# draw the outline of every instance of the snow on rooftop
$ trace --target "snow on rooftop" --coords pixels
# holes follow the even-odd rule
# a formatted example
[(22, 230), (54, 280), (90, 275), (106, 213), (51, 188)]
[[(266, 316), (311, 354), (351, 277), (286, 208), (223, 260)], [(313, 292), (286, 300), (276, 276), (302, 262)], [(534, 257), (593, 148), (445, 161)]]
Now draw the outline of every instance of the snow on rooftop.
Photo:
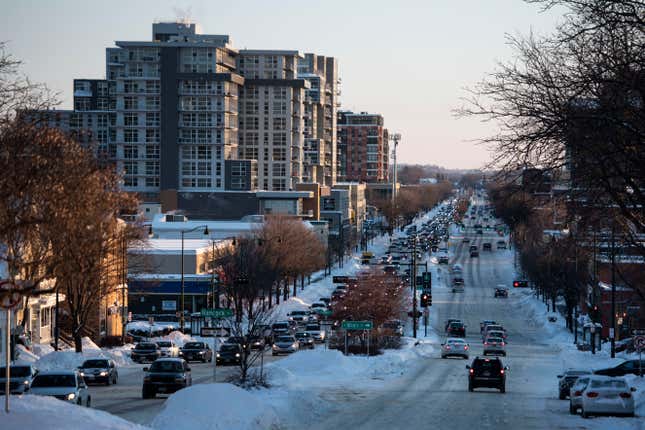
[[(141, 244), (129, 249), (129, 253), (164, 254), (174, 254), (181, 253), (182, 245), (182, 239), (152, 238)], [(208, 252), (212, 249), (213, 241), (209, 239), (190, 239), (186, 238), (183, 240), (184, 252), (185, 255), (204, 253)], [(231, 242), (228, 240), (215, 240), (215, 247), (221, 247), (226, 245)]]

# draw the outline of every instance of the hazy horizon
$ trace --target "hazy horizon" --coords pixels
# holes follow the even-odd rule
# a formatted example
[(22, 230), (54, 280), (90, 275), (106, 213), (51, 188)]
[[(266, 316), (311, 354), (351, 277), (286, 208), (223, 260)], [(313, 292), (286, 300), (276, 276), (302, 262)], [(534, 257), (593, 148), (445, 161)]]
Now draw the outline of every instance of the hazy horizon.
[(55, 2), (27, 0), (5, 4), (0, 40), (7, 41), (8, 52), (24, 62), (22, 71), (34, 81), (42, 82), (61, 94), (61, 109), (72, 108), (72, 82), (74, 78), (105, 78), (105, 47), (114, 46), (114, 40), (151, 40), (151, 22), (186, 17), (199, 24), (203, 34), (230, 34), (236, 48), (295, 49), (339, 58), (342, 83), (341, 109), (383, 113), (387, 129), (403, 134), (398, 154), (399, 162), (407, 164), (433, 164), (449, 168), (469, 169), (482, 167), (489, 159), (487, 149), (471, 142), (494, 132), (495, 124), (485, 124), (473, 119), (456, 119), (451, 111), (460, 106), (464, 87), (473, 85), (493, 69), (496, 60), (510, 60), (510, 49), (505, 43), (504, 33), (550, 32), (559, 18), (555, 12), (541, 13), (539, 7), (519, 0), (461, 1), (406, 1), (393, 7), (390, 2), (357, 0), (351, 2), (334, 0), (307, 3), (306, 7), (296, 0), (273, 1), (243, 0), (224, 6), (209, 2), (136, 1), (88, 2), (65, 0)]

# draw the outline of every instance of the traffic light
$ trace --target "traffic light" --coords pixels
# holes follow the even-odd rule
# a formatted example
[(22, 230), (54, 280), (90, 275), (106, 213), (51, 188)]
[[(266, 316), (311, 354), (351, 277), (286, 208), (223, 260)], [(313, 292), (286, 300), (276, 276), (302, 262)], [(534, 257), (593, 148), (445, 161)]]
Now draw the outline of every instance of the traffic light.
[(528, 282), (526, 281), (521, 281), (515, 280), (513, 283), (513, 287), (516, 288), (527, 288), (528, 286)]
[(424, 292), (421, 296), (421, 302), (420, 306), (423, 308), (426, 308), (432, 304), (432, 295), (429, 293)]

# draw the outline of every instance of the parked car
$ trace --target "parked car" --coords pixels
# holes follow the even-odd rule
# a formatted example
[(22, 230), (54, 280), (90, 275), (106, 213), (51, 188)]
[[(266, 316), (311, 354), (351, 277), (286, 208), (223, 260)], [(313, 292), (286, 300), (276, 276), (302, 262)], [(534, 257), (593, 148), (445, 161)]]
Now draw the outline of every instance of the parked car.
[(641, 360), (640, 366), (639, 364), (639, 360), (635, 359), (631, 359), (633, 360), (628, 360), (614, 367), (596, 370), (593, 373), (597, 375), (602, 375), (615, 377), (620, 376), (624, 376), (628, 374), (641, 375), (641, 371), (645, 373), (645, 360)]
[(315, 345), (315, 343), (314, 339), (310, 334), (305, 331), (298, 331), (300, 332), (296, 332), (295, 337), (299, 344), (299, 348), (303, 348), (314, 349)]
[(446, 332), (449, 336), (456, 337), (466, 337), (466, 326), (461, 322), (451, 322), (448, 326)]
[(507, 246), (505, 241), (501, 240), (499, 241), (497, 241), (497, 248), (498, 250), (502, 249), (503, 250), (507, 249)]
[(497, 287), (495, 290), (494, 297), (497, 298), (508, 298), (508, 289), (506, 288)]
[[(29, 364), (15, 364), (10, 366), (10, 381), (9, 388), (11, 394), (22, 394), (29, 391), (32, 382), (34, 378), (38, 373), (38, 370), (33, 366)], [(6, 367), (2, 366), (0, 369), (0, 390), (4, 390), (6, 382)]]
[(78, 369), (81, 375), (88, 384), (91, 382), (104, 383), (105, 385), (116, 384), (118, 380), (118, 373), (115, 362), (110, 359), (98, 358), (96, 359), (91, 359), (85, 360), (81, 366)]
[(580, 376), (592, 374), (590, 370), (584, 370), (568, 369), (562, 374), (557, 376), (559, 380), (558, 383), (558, 387), (559, 399), (562, 400), (566, 399), (569, 396), (571, 388), (573, 387)]
[(465, 359), (469, 359), (469, 346), (464, 339), (458, 338), (447, 338), (445, 342), (441, 344), (441, 358), (446, 358), (452, 356), (462, 357)]
[(505, 373), (508, 368), (504, 366), (500, 358), (486, 358), (476, 357), (471, 364), (466, 366), (469, 371), (468, 390), (472, 392), (475, 388), (484, 387), (495, 388), (499, 389), (501, 393), (505, 393), (505, 381), (506, 377)]
[(316, 324), (307, 324), (305, 327), (305, 331), (313, 338), (315, 342), (317, 342), (321, 343), (325, 341), (325, 331), (321, 329), (320, 325)]
[(187, 362), (181, 358), (161, 358), (152, 363), (150, 368), (146, 367), (142, 370), (146, 372), (143, 380), (142, 393), (142, 397), (146, 399), (155, 397), (157, 393), (172, 393), (184, 388), (192, 385), (192, 381), (191, 370)]
[(624, 351), (629, 352), (633, 352), (635, 349), (633, 339), (632, 337), (628, 337), (630, 338), (625, 338), (615, 342), (615, 351), (618, 352), (622, 352)]
[(179, 353), (179, 347), (172, 341), (158, 341), (156, 342), (160, 349), (161, 357), (178, 357)]
[(131, 359), (135, 362), (142, 363), (147, 361), (152, 362), (161, 357), (161, 351), (159, 347), (156, 343), (150, 342), (139, 342), (134, 348), (131, 352)]
[(281, 335), (276, 338), (272, 347), (272, 355), (289, 354), (295, 352), (299, 350), (299, 344), (295, 337), (290, 335)]
[(582, 390), (581, 397), (581, 415), (586, 418), (592, 415), (615, 415), (634, 416), (635, 410), (634, 397), (631, 393), (637, 389), (629, 387), (625, 379), (621, 377), (612, 377), (597, 375), (590, 376), (589, 384)]
[(187, 362), (194, 361), (211, 362), (213, 357), (213, 352), (208, 344), (204, 342), (187, 342), (180, 350), (180, 356)]
[(57, 371), (47, 371), (39, 372), (33, 379), (29, 392), (34, 395), (49, 396), (82, 406), (91, 407), (91, 397), (88, 391), (87, 386), (83, 378), (78, 371), (59, 370)]
[(506, 356), (506, 347), (505, 349), (506, 344), (503, 338), (499, 337), (488, 336), (484, 341), (483, 346), (483, 354), (484, 356), (492, 354)]
[(241, 345), (236, 343), (225, 343), (220, 346), (220, 348), (216, 354), (216, 364), (238, 364), (240, 363), (243, 351)]

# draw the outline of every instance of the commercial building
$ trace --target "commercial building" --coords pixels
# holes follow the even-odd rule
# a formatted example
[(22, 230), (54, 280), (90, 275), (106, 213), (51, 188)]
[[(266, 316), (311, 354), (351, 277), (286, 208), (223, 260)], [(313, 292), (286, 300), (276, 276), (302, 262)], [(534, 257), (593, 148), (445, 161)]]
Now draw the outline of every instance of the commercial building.
[(389, 135), (387, 130), (384, 126), (383, 116), (379, 114), (371, 114), (366, 112), (356, 113), (349, 111), (339, 111), (338, 116), (338, 182), (348, 181), (353, 182), (379, 183), (388, 181), (389, 149)]

